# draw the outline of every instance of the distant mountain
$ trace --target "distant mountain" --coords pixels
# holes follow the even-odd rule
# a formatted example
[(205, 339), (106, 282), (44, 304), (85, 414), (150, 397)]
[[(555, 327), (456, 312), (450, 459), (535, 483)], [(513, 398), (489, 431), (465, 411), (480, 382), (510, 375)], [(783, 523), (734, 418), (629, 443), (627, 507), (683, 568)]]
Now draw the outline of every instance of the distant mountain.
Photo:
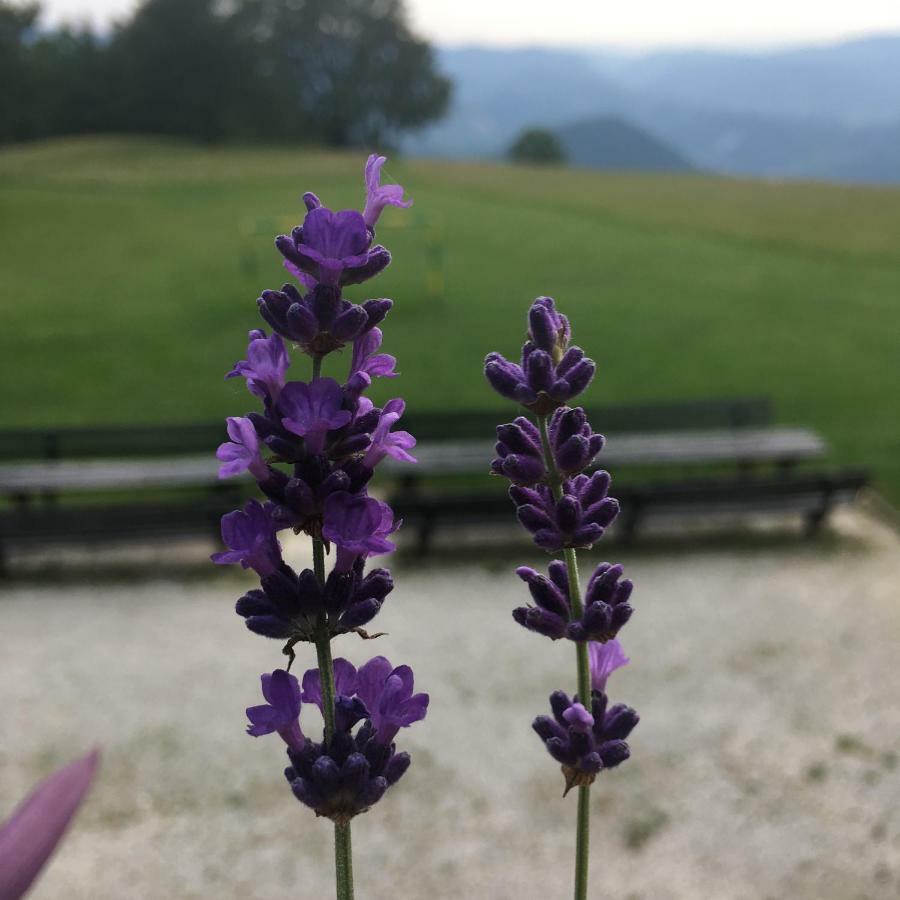
[(568, 161), (574, 165), (619, 170), (670, 171), (688, 171), (694, 168), (686, 158), (668, 145), (644, 130), (633, 125), (620, 117), (608, 116), (580, 121), (557, 129), (555, 133), (564, 147)]
[(402, 141), (404, 149), (412, 155), (459, 157), (499, 157), (517, 133), (528, 125), (557, 129), (572, 123), (614, 117), (628, 122), (669, 146), (670, 151), (699, 167), (727, 173), (773, 177), (832, 179), (868, 182), (900, 181), (900, 37), (886, 37), (823, 47), (798, 48), (758, 54), (687, 51), (631, 56), (603, 51), (552, 50), (544, 48), (501, 49), (480, 47), (442, 48), (438, 56), (442, 69), (454, 79), (456, 90), (451, 110), (442, 122)]
[(803, 47), (752, 53), (688, 50), (629, 55), (600, 51), (590, 55), (598, 73), (630, 90), (693, 106), (776, 117), (824, 118), (856, 126), (888, 123), (900, 119), (900, 36), (886, 36), (856, 40), (833, 45)]
[(551, 128), (590, 116), (613, 106), (620, 108), (626, 105), (627, 93), (599, 73), (589, 58), (569, 52), (538, 48), (508, 50), (477, 47), (439, 49), (440, 68), (454, 81), (454, 92), (449, 113), (444, 120), (405, 141), (404, 146), (412, 154), (455, 157), (500, 157), (518, 132), (531, 124)]

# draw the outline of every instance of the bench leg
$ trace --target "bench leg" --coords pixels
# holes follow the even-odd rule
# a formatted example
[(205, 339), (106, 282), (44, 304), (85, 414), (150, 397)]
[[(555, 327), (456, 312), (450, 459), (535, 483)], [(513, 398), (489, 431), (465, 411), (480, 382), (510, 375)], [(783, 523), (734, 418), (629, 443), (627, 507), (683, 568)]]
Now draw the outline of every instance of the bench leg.
[(632, 502), (628, 507), (622, 520), (621, 527), (621, 541), (626, 544), (633, 544), (636, 540), (638, 527), (642, 511), (642, 506), (638, 503)]
[(833, 506), (833, 490), (830, 488), (824, 488), (822, 498), (821, 505), (815, 510), (807, 514), (805, 521), (805, 532), (808, 537), (813, 537), (819, 533), (827, 518)]
[(417, 554), (420, 556), (426, 556), (429, 551), (436, 524), (434, 516), (426, 515), (422, 520), (418, 530), (417, 541)]

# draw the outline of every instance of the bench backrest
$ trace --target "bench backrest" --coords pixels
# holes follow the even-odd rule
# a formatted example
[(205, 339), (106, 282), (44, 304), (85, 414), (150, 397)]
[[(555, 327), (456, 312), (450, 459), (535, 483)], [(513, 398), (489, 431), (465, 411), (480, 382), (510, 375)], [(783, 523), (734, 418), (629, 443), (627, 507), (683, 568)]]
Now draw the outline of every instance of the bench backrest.
[[(588, 418), (595, 429), (603, 434), (633, 433), (647, 433), (661, 431), (763, 427), (773, 422), (771, 400), (761, 397), (719, 398), (658, 403), (619, 405), (587, 408)], [(424, 412), (414, 411), (403, 417), (402, 425), (420, 440), (493, 438), (497, 424), (510, 421), (523, 411), (519, 408), (508, 407), (484, 411)]]
[[(39, 429), (0, 430), (0, 460), (18, 460), (153, 457), (211, 453), (226, 438), (224, 421), (215, 422), (126, 426), (106, 426)], [(771, 402), (766, 398), (744, 397), (588, 408), (588, 416), (597, 430), (607, 434), (700, 429), (758, 427), (772, 423)], [(415, 412), (404, 417), (402, 425), (420, 440), (457, 440), (471, 438), (493, 438), (496, 424), (513, 419), (520, 412), (513, 408), (491, 410), (443, 412), (431, 411)]]
[(196, 453), (212, 453), (221, 442), (227, 439), (224, 422), (198, 423), (63, 428), (50, 430), (40, 429), (0, 430), (0, 459), (13, 460), (70, 459), (171, 456)]

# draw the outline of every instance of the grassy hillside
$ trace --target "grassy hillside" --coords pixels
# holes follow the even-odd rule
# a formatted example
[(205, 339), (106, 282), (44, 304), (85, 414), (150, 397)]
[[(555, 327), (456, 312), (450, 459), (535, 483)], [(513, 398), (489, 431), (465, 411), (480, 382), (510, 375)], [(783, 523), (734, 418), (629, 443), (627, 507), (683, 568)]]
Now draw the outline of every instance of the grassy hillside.
[[(353, 294), (395, 298), (385, 348), (399, 355), (403, 377), (387, 386), (421, 407), (495, 405), (481, 377), (481, 360), (491, 348), (513, 354), (522, 337), (525, 308), (537, 294), (553, 294), (575, 323), (577, 339), (600, 363), (590, 402), (603, 403), (747, 393), (772, 395), (782, 421), (814, 425), (831, 440), (837, 462), (872, 464), (891, 499), (900, 501), (900, 401), (900, 190), (733, 181), (714, 177), (598, 173), (404, 161), (388, 166), (389, 177), (405, 184), (417, 202), (410, 214), (388, 210), (378, 236), (396, 255), (389, 271)], [(332, 206), (360, 205), (363, 155), (310, 154), (276, 150), (211, 150), (135, 141), (93, 139), (0, 151), (0, 217), (2, 426), (207, 419), (252, 408), (242, 385), (221, 377), (244, 350), (243, 333), (258, 324), (254, 301), (259, 291), (285, 280), (271, 237), (301, 219), (300, 193), (313, 188)]]

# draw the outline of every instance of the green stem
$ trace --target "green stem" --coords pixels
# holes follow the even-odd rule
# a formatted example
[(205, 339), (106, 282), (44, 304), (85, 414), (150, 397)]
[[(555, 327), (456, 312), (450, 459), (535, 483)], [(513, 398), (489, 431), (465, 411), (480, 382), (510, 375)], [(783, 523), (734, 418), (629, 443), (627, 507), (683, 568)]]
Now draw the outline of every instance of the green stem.
[[(576, 642), (577, 688), (579, 701), (589, 709), (591, 705), (591, 683), (588, 648), (587, 642)], [(573, 617), (580, 618), (583, 613), (583, 605), (577, 563), (576, 553), (574, 549), (565, 549), (564, 554), (569, 585), (569, 594)]]
[(579, 786), (578, 792), (577, 830), (576, 835), (576, 859), (574, 896), (575, 900), (587, 900), (588, 892), (589, 868), (590, 805), (590, 786)]
[[(335, 694), (334, 671), (327, 616), (323, 610), (318, 619), (315, 643), (319, 668), (326, 742), (330, 742), (335, 732)], [(336, 892), (336, 900), (354, 900), (353, 882), (351, 830), (348, 823), (343, 825), (334, 824)], [(325, 547), (322, 537), (313, 537), (312, 542), (314, 574), (321, 585), (325, 584)], [(313, 357), (313, 379), (320, 377), (322, 361), (320, 357)]]
[[(575, 884), (574, 900), (586, 900), (589, 874), (590, 786), (579, 786), (576, 837)], [(555, 499), (559, 500), (563, 496), (562, 478), (556, 466), (549, 438), (546, 416), (539, 416), (538, 420), (544, 457), (549, 483)], [(576, 642), (577, 691), (579, 701), (589, 709), (591, 705), (591, 682), (587, 642)], [(569, 597), (573, 617), (580, 618), (583, 613), (583, 604), (575, 549), (567, 548), (564, 552), (569, 588)]]
[(337, 886), (337, 900), (353, 900), (354, 891), (353, 884), (352, 849), (351, 829), (349, 823), (343, 826), (336, 824), (334, 828), (335, 840), (335, 866)]

